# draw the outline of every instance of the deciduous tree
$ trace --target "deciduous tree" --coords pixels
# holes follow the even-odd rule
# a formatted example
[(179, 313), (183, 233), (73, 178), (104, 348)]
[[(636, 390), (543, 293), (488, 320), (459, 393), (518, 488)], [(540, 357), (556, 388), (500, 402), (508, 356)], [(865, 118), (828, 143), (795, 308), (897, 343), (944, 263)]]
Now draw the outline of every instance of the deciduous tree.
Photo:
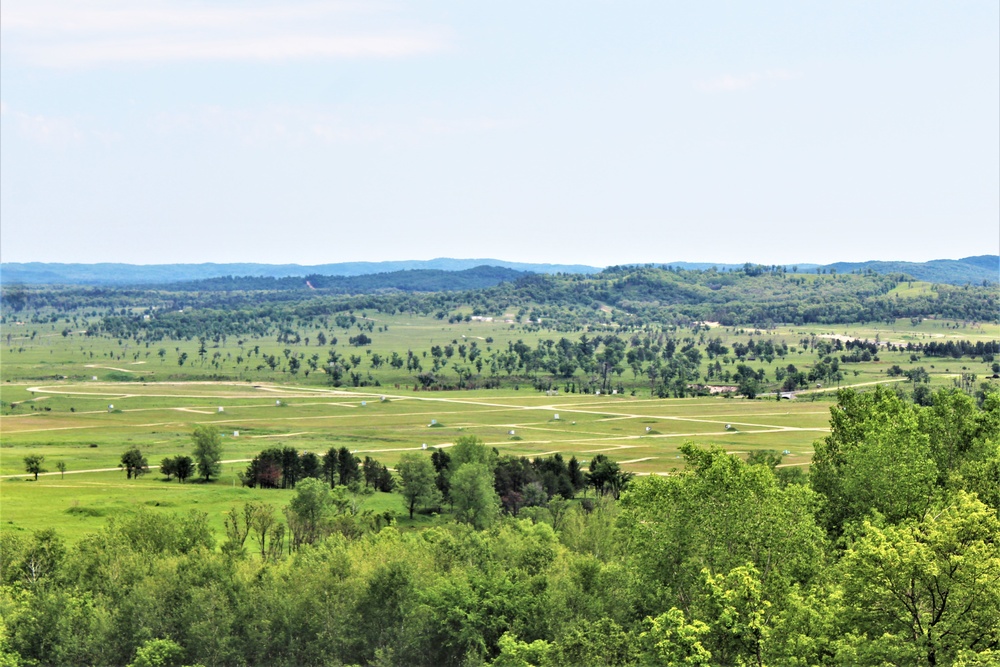
[(222, 443), (217, 429), (207, 425), (197, 425), (192, 435), (194, 447), (192, 453), (200, 476), (207, 482), (211, 481), (211, 477), (218, 476), (221, 472)]
[(29, 455), (24, 457), (25, 468), (27, 473), (35, 475), (34, 476), (35, 481), (37, 481), (38, 475), (46, 471), (41, 467), (44, 460), (44, 455)]
[(137, 447), (131, 447), (122, 454), (120, 461), (119, 467), (124, 469), (127, 474), (127, 479), (136, 478), (148, 471), (148, 465), (146, 459)]
[(435, 470), (429, 458), (420, 454), (411, 452), (403, 454), (397, 466), (401, 481), (401, 487), (400, 491), (406, 501), (411, 520), (416, 508), (434, 506), (441, 503), (441, 495), (435, 483)]

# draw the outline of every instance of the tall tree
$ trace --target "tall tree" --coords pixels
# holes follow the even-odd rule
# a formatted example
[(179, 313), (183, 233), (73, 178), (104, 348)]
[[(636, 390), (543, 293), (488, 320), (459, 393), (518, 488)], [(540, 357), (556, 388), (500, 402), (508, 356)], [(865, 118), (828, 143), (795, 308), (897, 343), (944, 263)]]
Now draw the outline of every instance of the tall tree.
[(441, 502), (441, 495), (435, 483), (435, 470), (429, 458), (417, 453), (409, 452), (402, 455), (397, 466), (401, 481), (401, 493), (406, 501), (410, 518), (412, 519), (416, 508), (433, 506)]
[(500, 500), (494, 488), (494, 475), (486, 463), (466, 463), (459, 466), (450, 477), (450, 496), (458, 520), (469, 524), (478, 529), (487, 528), (495, 522), (499, 514)]
[(288, 525), (292, 535), (292, 548), (298, 549), (304, 544), (312, 544), (328, 533), (332, 501), (329, 490), (320, 480), (306, 479), (297, 485), (296, 493), (285, 509)]
[(197, 466), (198, 472), (206, 482), (211, 481), (211, 476), (218, 476), (221, 472), (221, 464), (222, 450), (221, 437), (216, 429), (207, 425), (197, 425), (192, 435), (194, 447), (192, 453)]
[(345, 447), (341, 447), (337, 453), (338, 458), (337, 467), (338, 481), (340, 485), (348, 485), (352, 482), (360, 479), (359, 463), (358, 459)]
[(475, 436), (462, 436), (456, 440), (450, 451), (448, 466), (451, 471), (455, 471), (465, 463), (476, 463), (484, 465), (492, 473), (497, 464), (498, 454), (496, 450), (485, 445), (482, 439)]

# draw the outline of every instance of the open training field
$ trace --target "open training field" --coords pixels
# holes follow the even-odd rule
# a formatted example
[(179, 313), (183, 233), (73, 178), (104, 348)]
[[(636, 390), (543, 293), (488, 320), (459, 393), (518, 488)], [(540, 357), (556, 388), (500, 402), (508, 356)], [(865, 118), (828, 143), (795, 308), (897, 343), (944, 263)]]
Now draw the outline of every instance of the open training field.
[[(416, 383), (416, 372), (403, 367), (393, 368), (387, 361), (394, 352), (405, 359), (410, 351), (418, 356), (425, 370), (430, 370), (432, 346), (478, 346), (486, 357), (520, 341), (535, 347), (542, 340), (579, 339), (582, 332), (565, 332), (498, 321), (448, 322), (431, 317), (372, 314), (345, 329), (331, 326), (321, 328), (302, 327), (302, 339), (297, 342), (278, 342), (271, 336), (234, 337), (209, 343), (200, 355), (198, 339), (168, 340), (151, 343), (84, 335), (84, 321), (61, 320), (43, 323), (15, 322), (5, 325), (0, 354), (3, 381), (0, 394), (7, 405), (29, 398), (17, 387), (66, 377), (69, 381), (130, 383), (228, 379), (244, 382), (322, 387), (327, 384), (323, 371), (309, 371), (309, 360), (323, 367), (332, 349), (346, 360), (357, 359), (350, 368), (387, 388), (410, 387)], [(899, 344), (955, 341), (988, 342), (1000, 339), (1000, 325), (988, 322), (898, 319), (890, 323), (842, 324), (779, 326), (769, 329), (718, 326), (672, 332), (679, 338), (689, 337), (701, 346), (714, 337), (726, 344), (769, 341), (790, 346), (789, 354), (770, 363), (759, 360), (740, 361), (773, 377), (775, 368), (791, 364), (808, 369), (820, 359), (815, 342), (854, 339)], [(992, 373), (989, 362), (925, 358), (914, 360), (906, 350), (882, 351), (879, 361), (843, 365), (847, 385), (885, 379), (885, 370), (895, 364), (906, 370), (920, 366), (929, 372), (932, 384), (948, 386), (962, 372), (969, 371), (982, 376)], [(260, 360), (270, 354), (282, 361), (291, 353), (302, 358), (302, 371), (295, 375), (282, 366), (272, 371)], [(614, 380), (629, 389), (646, 390), (648, 379), (625, 368)], [(361, 333), (360, 324), (370, 324), (371, 344), (359, 348), (348, 344), (349, 336)], [(455, 380), (454, 364), (463, 362), (455, 355), (435, 374), (447, 381)], [(714, 360), (703, 354), (699, 371), (704, 375)], [(337, 345), (320, 345), (317, 336), (322, 332)], [(579, 382), (586, 379), (580, 372), (572, 379)], [(376, 368), (374, 359), (383, 360)]]
[[(808, 467), (815, 441), (826, 433), (837, 386), (812, 387), (792, 401), (712, 397), (651, 399), (648, 378), (627, 368), (617, 376), (627, 395), (565, 394), (566, 380), (556, 396), (534, 390), (528, 378), (505, 378), (504, 389), (461, 391), (413, 391), (415, 372), (384, 363), (376, 369), (371, 359), (412, 350), (428, 366), (431, 346), (477, 342), (486, 356), (522, 339), (531, 346), (546, 338), (579, 340), (580, 335), (517, 325), (501, 320), (450, 323), (429, 317), (359, 313), (374, 342), (362, 349), (344, 345), (357, 328), (324, 327), (328, 337), (340, 336), (339, 345), (317, 346), (318, 329), (303, 329), (300, 343), (277, 343), (272, 336), (210, 341), (203, 356), (197, 340), (167, 340), (149, 345), (82, 333), (82, 320), (7, 324), (0, 354), (0, 529), (35, 529), (53, 525), (72, 540), (100, 527), (109, 515), (138, 504), (174, 511), (197, 509), (207, 512), (220, 535), (225, 510), (258, 496), (281, 507), (293, 492), (241, 488), (238, 477), (248, 460), (265, 448), (284, 446), (319, 453), (343, 446), (393, 467), (403, 452), (447, 446), (463, 435), (475, 435), (504, 454), (534, 457), (558, 452), (587, 462), (600, 451), (636, 474), (666, 474), (682, 465), (678, 450), (685, 442), (718, 446), (740, 455), (764, 448), (786, 453), (782, 465)], [(907, 319), (878, 324), (784, 326), (766, 330), (721, 326), (674, 332), (700, 345), (717, 336), (727, 345), (765, 340), (789, 345), (787, 357), (745, 362), (772, 377), (789, 363), (806, 370), (819, 361), (821, 342), (835, 337), (897, 343), (951, 340), (991, 341), (1000, 338), (1000, 329), (991, 323)], [(871, 362), (843, 364), (843, 386), (869, 387), (877, 383), (908, 381), (887, 374), (891, 366), (926, 369), (932, 387), (949, 387), (967, 370), (985, 377), (993, 371), (980, 359), (916, 358), (903, 349), (883, 352)], [(212, 484), (165, 482), (154, 469), (163, 458), (192, 453), (191, 433), (198, 424), (214, 424), (223, 435), (223, 476)], [(317, 356), (322, 363), (331, 348), (358, 357), (358, 370), (373, 375), (381, 387), (332, 388), (322, 373), (259, 370), (261, 354)], [(150, 464), (151, 474), (129, 481), (118, 467), (123, 451), (138, 446)], [(404, 512), (400, 495), (377, 494), (364, 500), (366, 510)], [(47, 474), (27, 483), (23, 458), (30, 454), (42, 454)], [(236, 359), (260, 347), (252, 366)], [(706, 356), (700, 364), (703, 375), (713, 361)], [(182, 366), (176, 359), (185, 352), (188, 359)]]
[[(258, 497), (283, 506), (292, 492), (241, 488), (236, 477), (251, 457), (267, 447), (284, 446), (320, 453), (343, 446), (392, 466), (403, 452), (448, 446), (463, 435), (476, 435), (502, 453), (532, 457), (560, 452), (567, 458), (575, 454), (584, 464), (598, 451), (620, 462), (625, 469), (641, 474), (663, 474), (680, 467), (678, 448), (686, 442), (718, 446), (743, 455), (757, 448), (787, 451), (783, 465), (808, 465), (815, 441), (828, 430), (830, 395), (816, 395), (820, 400), (774, 401), (710, 398), (664, 400), (623, 396), (545, 395), (527, 391), (425, 392), (399, 391), (386, 393), (263, 384), (198, 382), (137, 384), (55, 382), (18, 388), (36, 404), (51, 409), (4, 417), (0, 426), (0, 511), (5, 529), (55, 526), (73, 538), (95, 529), (112, 513), (137, 503), (169, 510), (199, 509), (207, 512), (220, 530), (224, 512), (237, 503)], [(198, 424), (215, 424), (224, 435), (223, 476), (212, 484), (166, 482), (154, 471), (137, 481), (128, 481), (117, 467), (122, 451), (137, 445), (153, 467), (164, 457), (190, 453), (192, 429)], [(22, 457), (41, 453), (48, 473), (28, 483)], [(401, 497), (378, 494), (366, 501), (366, 509), (402, 511)], [(65, 476), (56, 471), (59, 460), (66, 464)]]

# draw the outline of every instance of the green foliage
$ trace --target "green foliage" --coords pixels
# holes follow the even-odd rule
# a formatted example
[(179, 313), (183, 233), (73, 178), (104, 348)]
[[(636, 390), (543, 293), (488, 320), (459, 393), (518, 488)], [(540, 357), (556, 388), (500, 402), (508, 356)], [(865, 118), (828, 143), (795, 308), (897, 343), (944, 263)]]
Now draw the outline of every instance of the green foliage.
[(181, 484), (194, 473), (195, 467), (194, 461), (191, 457), (182, 455), (164, 458), (161, 462), (160, 467), (160, 472), (169, 480), (171, 476), (175, 476)]
[(148, 471), (148, 465), (146, 459), (137, 447), (131, 447), (123, 453), (120, 460), (119, 467), (125, 470), (127, 474), (127, 479), (137, 478)]
[(306, 479), (296, 487), (296, 492), (285, 511), (291, 535), (291, 548), (297, 549), (306, 544), (313, 544), (329, 532), (329, 522), (333, 508), (333, 502), (328, 487), (318, 480)]
[(46, 471), (41, 467), (45, 456), (33, 454), (24, 457), (24, 461), (26, 472), (34, 475), (34, 478), (37, 482), (38, 475)]
[(401, 480), (400, 492), (406, 500), (410, 518), (412, 519), (415, 509), (439, 506), (442, 500), (442, 496), (435, 483), (436, 477), (435, 471), (429, 457), (415, 453), (406, 453), (401, 458), (396, 468)]
[(815, 496), (808, 488), (796, 485), (782, 487), (768, 466), (750, 465), (717, 449), (707, 450), (684, 446), (691, 472), (666, 478), (652, 477), (637, 480), (623, 497), (621, 525), (626, 538), (625, 549), (637, 568), (650, 580), (651, 609), (663, 604), (662, 597), (689, 600), (699, 599), (705, 567), (711, 575), (726, 574), (749, 563), (758, 571), (765, 600), (780, 600), (792, 584), (810, 582), (823, 565), (823, 538), (814, 520)]
[(183, 648), (175, 642), (169, 639), (155, 639), (147, 641), (137, 649), (135, 658), (128, 667), (180, 667), (180, 662), (184, 652)]
[(192, 454), (196, 463), (199, 475), (207, 482), (211, 481), (211, 477), (220, 475), (221, 470), (222, 448), (221, 439), (217, 429), (207, 425), (197, 425), (192, 435), (193, 447)]
[(501, 652), (494, 661), (490, 663), (492, 667), (541, 667), (550, 664), (551, 644), (543, 640), (539, 640), (529, 643), (520, 640), (507, 631), (501, 637), (498, 643)]
[(765, 664), (764, 658), (771, 631), (772, 602), (765, 598), (760, 572), (752, 565), (735, 568), (724, 574), (712, 575), (708, 569), (703, 570), (705, 581), (705, 616), (712, 620), (712, 636), (709, 637), (715, 658), (724, 664)]
[(934, 394), (932, 407), (923, 408), (907, 402), (887, 388), (877, 387), (874, 391), (862, 394), (847, 389), (838, 393), (838, 405), (832, 410), (831, 435), (817, 443), (810, 477), (813, 488), (826, 498), (820, 520), (832, 536), (840, 535), (850, 521), (857, 522), (870, 515), (878, 515), (890, 523), (921, 517), (928, 506), (944, 493), (962, 489), (980, 493), (983, 500), (995, 508), (1000, 507), (1000, 460), (997, 445), (1000, 440), (1000, 392), (990, 392), (984, 398), (981, 409), (969, 396), (953, 390), (941, 390)]
[(494, 489), (492, 472), (485, 463), (470, 462), (459, 465), (450, 478), (450, 497), (457, 519), (479, 529), (483, 529), (492, 525), (499, 517), (500, 500)]
[(817, 444), (811, 475), (812, 487), (826, 498), (820, 519), (831, 535), (840, 535), (846, 522), (860, 520), (871, 512), (878, 512), (891, 522), (918, 516), (930, 505), (938, 475), (927, 434), (921, 431), (917, 408), (884, 387), (878, 387), (868, 394), (845, 390), (838, 393), (838, 406), (832, 409), (831, 434)]
[(862, 662), (900, 661), (931, 665), (953, 663), (965, 652), (1000, 646), (1000, 525), (995, 512), (968, 494), (960, 491), (950, 500), (932, 507), (924, 516), (881, 528), (867, 521), (859, 538), (850, 545), (839, 567), (844, 577), (845, 611), (851, 631), (866, 640), (856, 648)]
[(655, 618), (647, 618), (648, 628), (639, 635), (639, 643), (643, 650), (643, 662), (647, 664), (688, 665), (695, 667), (710, 667), (712, 663), (712, 654), (702, 644), (702, 639), (709, 631), (709, 626), (700, 621), (687, 622), (682, 611), (676, 608), (671, 609)]
[(619, 464), (603, 454), (597, 454), (591, 460), (589, 467), (590, 471), (586, 478), (599, 495), (609, 494), (617, 500), (634, 476), (631, 472), (622, 470)]
[(460, 466), (469, 463), (482, 464), (492, 473), (497, 463), (498, 455), (495, 449), (486, 447), (482, 440), (475, 436), (462, 436), (457, 439), (449, 452), (450, 460), (449, 467), (450, 471), (457, 471)]

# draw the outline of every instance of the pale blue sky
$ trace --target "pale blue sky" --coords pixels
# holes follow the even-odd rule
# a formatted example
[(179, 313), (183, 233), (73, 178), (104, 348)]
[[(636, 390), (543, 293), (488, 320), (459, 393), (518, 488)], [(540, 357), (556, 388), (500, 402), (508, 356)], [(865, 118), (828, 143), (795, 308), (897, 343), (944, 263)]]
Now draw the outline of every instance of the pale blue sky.
[(247, 261), (309, 264), (339, 261), (487, 256), (519, 261), (606, 264), (677, 261), (792, 263), (877, 259), (924, 260), (1000, 252), (1000, 2), (513, 2), (180, 2), (5, 0), (0, 6), (0, 256), (4, 261), (135, 262)]

